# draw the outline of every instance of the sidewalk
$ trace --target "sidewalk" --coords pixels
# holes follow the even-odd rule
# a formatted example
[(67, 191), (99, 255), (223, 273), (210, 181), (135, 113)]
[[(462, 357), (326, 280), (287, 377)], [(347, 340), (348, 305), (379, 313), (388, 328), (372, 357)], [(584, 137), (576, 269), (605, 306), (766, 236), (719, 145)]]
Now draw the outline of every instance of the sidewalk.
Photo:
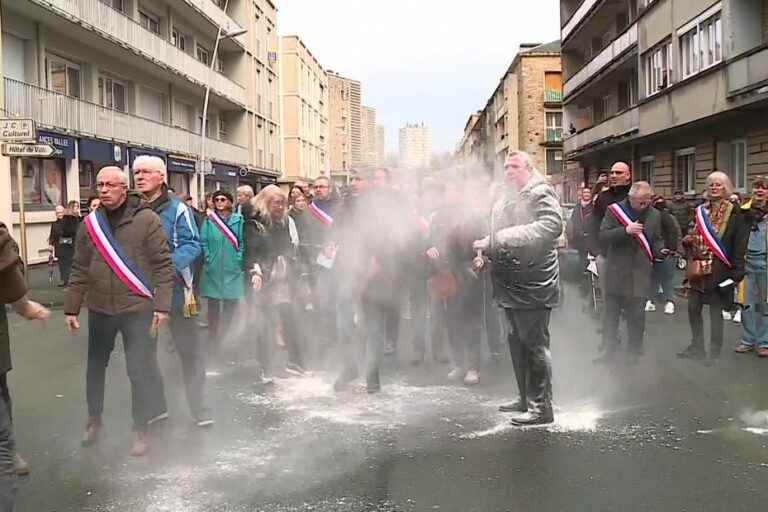
[(34, 300), (39, 302), (45, 306), (51, 308), (58, 308), (62, 307), (64, 299), (65, 288), (58, 288), (59, 279), (58, 266), (54, 266), (53, 282), (49, 283), (49, 267), (47, 263), (28, 266), (28, 284), (30, 291), (29, 295)]

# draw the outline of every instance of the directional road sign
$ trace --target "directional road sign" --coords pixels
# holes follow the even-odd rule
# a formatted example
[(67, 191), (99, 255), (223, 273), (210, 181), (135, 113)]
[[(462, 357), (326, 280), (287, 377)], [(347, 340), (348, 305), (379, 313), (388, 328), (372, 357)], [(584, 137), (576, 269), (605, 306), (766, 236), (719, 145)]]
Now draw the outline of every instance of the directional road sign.
[(47, 158), (53, 156), (56, 151), (52, 145), (40, 143), (41, 144), (23, 144), (11, 143), (9, 144), (3, 144), (2, 151), (3, 155), (11, 157), (24, 157)]
[(31, 119), (5, 118), (0, 118), (0, 142), (36, 142), (36, 129), (34, 121)]

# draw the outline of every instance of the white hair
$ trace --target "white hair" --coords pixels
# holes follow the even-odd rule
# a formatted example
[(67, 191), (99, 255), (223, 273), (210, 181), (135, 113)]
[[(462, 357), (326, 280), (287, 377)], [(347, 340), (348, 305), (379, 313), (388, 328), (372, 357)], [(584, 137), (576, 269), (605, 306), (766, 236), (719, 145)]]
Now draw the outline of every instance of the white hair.
[(122, 182), (122, 184), (128, 186), (129, 182), (129, 178), (128, 175), (122, 168), (115, 165), (108, 165), (103, 167), (99, 170), (97, 174), (97, 178), (102, 172), (107, 171), (112, 171), (116, 172), (119, 176)]
[(135, 171), (139, 167), (149, 167), (156, 170), (160, 172), (164, 177), (167, 176), (167, 170), (166, 165), (162, 158), (152, 155), (140, 155), (134, 159), (132, 169)]
[(254, 192), (253, 188), (249, 185), (245, 184), (245, 185), (238, 186), (236, 190), (239, 193), (245, 193), (250, 198), (254, 197)]
[(636, 197), (642, 193), (646, 192), (652, 196), (653, 192), (652, 186), (648, 182), (644, 181), (637, 181), (631, 185), (630, 191), (629, 191), (628, 195), (632, 197)]
[(528, 153), (524, 151), (520, 150), (515, 150), (508, 153), (507, 160), (512, 159), (510, 158), (516, 157), (520, 158), (526, 166), (529, 171), (534, 172), (536, 171), (532, 156)]
[(708, 194), (708, 188), (711, 183), (716, 179), (718, 179), (722, 182), (725, 189), (725, 197), (732, 195), (734, 191), (734, 187), (730, 178), (725, 172), (719, 171), (714, 171), (707, 176), (705, 181), (705, 185), (706, 189), (703, 194), (704, 199), (709, 199)]

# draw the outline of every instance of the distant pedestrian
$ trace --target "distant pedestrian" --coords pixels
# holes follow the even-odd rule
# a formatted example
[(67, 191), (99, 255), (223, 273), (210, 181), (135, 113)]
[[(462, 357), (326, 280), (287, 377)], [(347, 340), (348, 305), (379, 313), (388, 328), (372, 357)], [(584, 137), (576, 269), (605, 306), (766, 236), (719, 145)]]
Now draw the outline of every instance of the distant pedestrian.
[(661, 235), (664, 241), (665, 252), (656, 257), (653, 268), (653, 280), (650, 298), (646, 303), (645, 312), (656, 312), (656, 301), (657, 297), (664, 305), (664, 313), (670, 315), (675, 314), (676, 308), (674, 300), (674, 292), (673, 288), (676, 269), (676, 258), (673, 257), (677, 250), (681, 237), (681, 232), (676, 219), (669, 210), (663, 196), (655, 195), (652, 199), (652, 206), (660, 213), (661, 227)]
[(136, 436), (131, 453), (135, 457), (146, 454), (150, 446), (148, 427), (151, 421), (166, 412), (156, 410), (162, 381), (156, 361), (156, 331), (167, 320), (170, 311), (174, 272), (167, 238), (157, 214), (143, 204), (138, 194), (128, 192), (127, 176), (118, 165), (105, 165), (98, 174), (96, 179), (102, 205), (86, 217), (77, 234), (75, 257), (70, 285), (64, 302), (65, 322), (70, 331), (80, 329), (78, 317), (82, 303), (86, 302), (88, 310), (88, 357), (86, 390), (89, 416), (82, 442), (85, 447), (97, 442), (102, 425), (106, 370), (118, 332), (122, 334), (127, 371), (131, 386), (133, 429)]
[[(749, 237), (748, 227), (741, 209), (728, 200), (733, 190), (732, 182), (724, 172), (717, 171), (710, 174), (706, 180), (705, 202), (696, 208), (694, 225), (682, 241), (688, 258), (687, 273), (690, 286), (688, 309), (692, 337), (691, 344), (684, 350), (676, 355), (680, 358), (703, 360), (710, 366), (719, 362), (723, 341), (723, 310), (730, 311), (734, 300), (734, 288), (745, 276), (745, 254)], [(710, 327), (710, 351), (708, 359), (705, 347), (702, 311), (705, 304), (709, 305)]]
[(235, 210), (238, 213), (243, 216), (244, 219), (249, 219), (252, 215), (252, 207), (251, 202), (255, 194), (253, 188), (248, 184), (238, 186), (236, 191), (237, 195), (236, 197), (237, 203)]
[(60, 278), (59, 286), (62, 287), (68, 286), (75, 249), (75, 241), (80, 221), (79, 217), (75, 216), (67, 209), (62, 206), (55, 207), (56, 220), (51, 226), (48, 242), (49, 242), (49, 248), (57, 259), (58, 263)]

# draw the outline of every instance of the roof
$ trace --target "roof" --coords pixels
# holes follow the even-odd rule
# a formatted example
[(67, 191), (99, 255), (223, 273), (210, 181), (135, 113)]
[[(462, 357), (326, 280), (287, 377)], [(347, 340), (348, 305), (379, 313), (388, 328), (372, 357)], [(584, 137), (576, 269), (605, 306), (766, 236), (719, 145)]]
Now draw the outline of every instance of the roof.
[(532, 48), (521, 51), (520, 54), (561, 54), (561, 40), (556, 40), (548, 43), (542, 44)]

